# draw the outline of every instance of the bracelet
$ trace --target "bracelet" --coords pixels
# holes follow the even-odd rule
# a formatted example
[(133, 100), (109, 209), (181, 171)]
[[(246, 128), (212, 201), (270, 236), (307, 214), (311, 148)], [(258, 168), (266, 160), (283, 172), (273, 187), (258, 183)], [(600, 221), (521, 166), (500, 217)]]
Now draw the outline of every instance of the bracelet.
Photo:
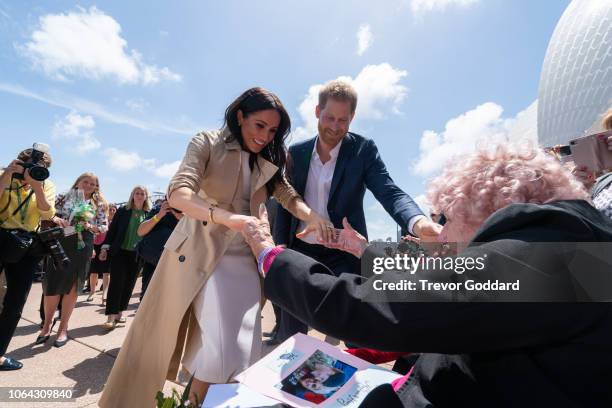
[(214, 214), (214, 210), (216, 206), (212, 204), (211, 204), (208, 209), (209, 213), (209, 221), (214, 224), (216, 224), (216, 223), (213, 216)]
[(156, 223), (160, 221), (160, 219), (156, 213), (152, 218)]

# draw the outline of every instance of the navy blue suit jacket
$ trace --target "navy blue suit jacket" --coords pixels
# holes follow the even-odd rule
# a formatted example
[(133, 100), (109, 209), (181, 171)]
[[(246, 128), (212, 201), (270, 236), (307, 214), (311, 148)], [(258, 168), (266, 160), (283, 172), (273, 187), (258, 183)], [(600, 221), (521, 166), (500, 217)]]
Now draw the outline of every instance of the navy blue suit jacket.
[[(414, 201), (393, 182), (380, 156), (374, 141), (350, 132), (345, 137), (340, 148), (332, 180), (327, 208), (330, 219), (336, 228), (342, 228), (342, 219), (346, 216), (349, 222), (356, 230), (367, 238), (367, 233), (363, 202), (366, 188), (369, 189), (393, 219), (401, 226), (403, 235), (408, 233), (407, 229), (410, 218), (423, 213)], [(316, 137), (290, 146), (286, 177), (300, 195), (304, 196), (311, 159)], [(279, 206), (273, 233), (276, 243), (291, 247), (300, 221)]]

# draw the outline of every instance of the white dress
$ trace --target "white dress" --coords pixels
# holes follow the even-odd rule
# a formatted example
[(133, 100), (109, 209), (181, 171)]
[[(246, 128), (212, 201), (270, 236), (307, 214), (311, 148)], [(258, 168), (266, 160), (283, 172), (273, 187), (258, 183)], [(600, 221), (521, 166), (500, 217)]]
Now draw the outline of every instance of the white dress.
[[(236, 375), (260, 359), (262, 346), (260, 310), (261, 291), (260, 280), (255, 259), (241, 234), (236, 234), (219, 263), (192, 303), (193, 309), (199, 325), (201, 336), (193, 336), (187, 347), (183, 361), (184, 367), (199, 380), (211, 383), (227, 383)], [(241, 178), (238, 189), (239, 194), (234, 203), (235, 210), (244, 215), (250, 215), (250, 184), (251, 172), (249, 166), (249, 153), (241, 151)]]

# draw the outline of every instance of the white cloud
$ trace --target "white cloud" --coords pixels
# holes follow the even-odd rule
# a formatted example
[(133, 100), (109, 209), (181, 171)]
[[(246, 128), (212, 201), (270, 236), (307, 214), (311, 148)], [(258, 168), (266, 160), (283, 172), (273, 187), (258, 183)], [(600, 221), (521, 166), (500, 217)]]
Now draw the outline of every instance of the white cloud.
[(526, 140), (537, 143), (537, 100), (513, 118), (502, 118), (503, 109), (500, 105), (490, 102), (485, 103), (448, 121), (443, 132), (428, 130), (423, 132), (420, 143), (420, 154), (413, 169), (416, 174), (423, 176), (432, 176), (440, 172), (449, 161), (455, 158), (459, 159), (466, 154), (474, 151), (477, 147), (498, 142), (508, 143)]
[(126, 151), (112, 147), (104, 150), (104, 153), (108, 166), (117, 171), (124, 172), (130, 171), (139, 168), (151, 173), (160, 178), (167, 179), (171, 178), (176, 172), (180, 164), (180, 160), (174, 162), (159, 164), (155, 158), (143, 158), (139, 153), (131, 151)]
[(107, 164), (113, 169), (119, 171), (128, 171), (136, 168), (140, 166), (143, 162), (143, 160), (137, 152), (131, 152), (123, 151), (119, 149), (115, 148), (108, 148), (103, 152), (107, 158)]
[(146, 85), (153, 84), (163, 80), (180, 81), (182, 77), (166, 67), (161, 68), (144, 63), (140, 52), (127, 48), (127, 42), (121, 35), (121, 26), (117, 21), (94, 6), (87, 10), (80, 8), (66, 14), (48, 14), (39, 18), (39, 27), (31, 35), (30, 41), (18, 48), (32, 61), (35, 66), (53, 78), (64, 80), (75, 77), (82, 77), (96, 80), (107, 77), (113, 77), (120, 83), (141, 83)]
[(6, 19), (11, 20), (11, 19), (10, 15), (6, 12), (4, 10), (0, 9), (0, 15), (4, 17)]
[(537, 124), (538, 101), (537, 99), (525, 109), (517, 114), (516, 117), (509, 122), (508, 137), (509, 140), (517, 140), (526, 139), (532, 141), (538, 141)]
[(376, 239), (380, 239), (385, 240), (389, 237), (391, 237), (392, 241), (396, 241), (397, 237), (397, 225), (391, 217), (387, 216), (380, 217), (372, 218), (370, 217), (366, 219), (366, 223), (368, 234), (368, 238), (370, 242)]
[[(389, 63), (384, 63), (377, 65), (366, 65), (354, 79), (348, 76), (343, 76), (336, 78), (352, 84), (356, 90), (359, 96), (355, 119), (383, 119), (387, 110), (399, 115), (399, 107), (405, 98), (408, 90), (400, 81), (407, 75), (406, 71), (393, 68)], [(318, 94), (323, 84), (317, 84), (309, 87), (308, 92), (299, 106), (298, 111), (302, 120), (303, 124), (292, 133), (292, 143), (314, 136), (317, 132), (317, 120), (315, 116), (315, 108), (318, 102)]]
[(360, 56), (364, 54), (367, 49), (371, 46), (372, 42), (372, 34), (371, 29), (369, 24), (362, 24), (359, 28), (356, 36), (357, 36), (358, 45), (357, 50), (357, 54)]
[(429, 216), (430, 212), (430, 205), (425, 195), (426, 194), (420, 194), (414, 198), (415, 203), (416, 203), (423, 212), (425, 215)]
[(442, 11), (446, 10), (449, 6), (458, 6), (462, 7), (469, 6), (478, 2), (480, 0), (410, 0), (410, 6), (413, 14), (417, 15), (421, 15), (427, 12), (438, 11)]
[(154, 120), (141, 120), (119, 113), (113, 112), (95, 102), (74, 96), (56, 93), (52, 95), (43, 95), (14, 84), (0, 82), (0, 92), (5, 92), (11, 94), (20, 96), (55, 106), (74, 110), (92, 115), (97, 118), (105, 120), (112, 123), (130, 126), (142, 130), (157, 132), (167, 132), (185, 135), (192, 135), (196, 133), (197, 129), (210, 128), (205, 126), (195, 126), (185, 127), (170, 125), (159, 123)]
[(375, 200), (371, 205), (366, 208), (366, 224), (368, 233), (368, 237), (370, 241), (377, 239), (385, 240), (390, 236), (394, 242), (396, 239), (396, 231), (397, 225), (393, 219), (388, 215), (381, 203)]
[(136, 98), (138, 99), (129, 99), (125, 101), (125, 105), (131, 110), (137, 112), (142, 113), (149, 104), (144, 100), (140, 98)]
[(54, 139), (66, 141), (70, 149), (81, 155), (100, 148), (101, 144), (99, 140), (94, 136), (93, 132), (95, 125), (94, 119), (90, 116), (82, 116), (72, 110), (66, 117), (57, 121), (54, 125), (52, 133)]
[(177, 161), (160, 165), (155, 168), (154, 173), (156, 175), (159, 177), (164, 178), (171, 178), (177, 171), (181, 162), (182, 161), (178, 160)]

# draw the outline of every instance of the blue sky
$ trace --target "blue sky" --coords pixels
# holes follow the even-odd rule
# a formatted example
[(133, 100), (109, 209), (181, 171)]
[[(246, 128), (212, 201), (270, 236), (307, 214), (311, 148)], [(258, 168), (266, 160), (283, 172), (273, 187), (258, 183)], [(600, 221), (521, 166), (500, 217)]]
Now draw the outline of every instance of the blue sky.
[[(220, 127), (224, 108), (245, 89), (258, 84), (277, 93), (293, 118), (294, 140), (314, 135), (314, 98), (319, 84), (340, 77), (348, 77), (360, 92), (360, 104), (351, 130), (375, 140), (391, 174), (399, 186), (421, 202), (428, 180), (439, 172), (445, 161), (470, 150), (481, 141), (532, 132), (540, 72), (548, 41), (569, 0), (409, 0), (328, 2), (247, 1), (195, 2), (60, 2), (0, 1), (0, 165), (5, 166), (22, 150), (36, 140), (50, 144), (54, 161), (52, 176), (60, 191), (67, 189), (80, 173), (91, 170), (100, 176), (103, 193), (112, 201), (125, 201), (136, 183), (163, 191), (191, 136), (200, 130)], [(365, 204), (371, 238), (394, 236), (394, 224), (368, 193)]]

